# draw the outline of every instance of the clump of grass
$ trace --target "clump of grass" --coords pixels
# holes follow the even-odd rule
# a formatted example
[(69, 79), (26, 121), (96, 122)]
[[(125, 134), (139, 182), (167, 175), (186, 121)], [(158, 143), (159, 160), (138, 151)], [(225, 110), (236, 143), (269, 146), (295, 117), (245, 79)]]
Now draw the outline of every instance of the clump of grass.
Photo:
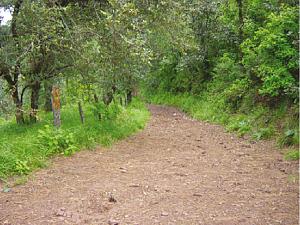
[(125, 108), (118, 105), (110, 107), (107, 113), (107, 117), (100, 120), (95, 116), (91, 105), (84, 105), (85, 119), (85, 124), (81, 124), (77, 108), (77, 106), (67, 106), (63, 107), (61, 112), (62, 124), (61, 128), (55, 129), (52, 124), (52, 113), (38, 115), (40, 120), (37, 124), (18, 125), (13, 121), (1, 121), (0, 126), (0, 178), (3, 180), (10, 176), (17, 175), (26, 175), (38, 168), (47, 166), (47, 159), (54, 155), (60, 154), (68, 156), (84, 148), (92, 148), (98, 144), (109, 146), (117, 140), (124, 138), (144, 127), (149, 117), (149, 113), (145, 106), (141, 101), (134, 99), (131, 105)]
[(271, 138), (274, 134), (275, 132), (273, 127), (265, 127), (267, 128), (262, 127), (264, 128), (259, 128), (258, 130), (253, 133), (252, 137), (257, 140), (267, 139)]
[(285, 154), (285, 159), (288, 160), (299, 160), (299, 150), (292, 150), (290, 151)]
[(290, 129), (287, 130), (281, 134), (279, 138), (278, 137), (278, 142), (279, 146), (283, 147), (284, 146), (291, 146), (296, 144), (299, 143), (299, 134), (296, 130)]

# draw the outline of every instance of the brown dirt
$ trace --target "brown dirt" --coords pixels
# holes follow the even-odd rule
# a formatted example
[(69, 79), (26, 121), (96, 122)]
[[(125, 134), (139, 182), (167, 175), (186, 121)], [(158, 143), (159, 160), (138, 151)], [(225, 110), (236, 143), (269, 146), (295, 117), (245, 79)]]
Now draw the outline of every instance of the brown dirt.
[(0, 224), (117, 224), (180, 224), (184, 225), (197, 224), (226, 224), (231, 225), (240, 224), (259, 225), (275, 224), (294, 225), (298, 224), (298, 162), (283, 161), (280, 153), (274, 149), (272, 142), (253, 143), (226, 133), (222, 127), (202, 122), (193, 121), (174, 108), (157, 106), (150, 106), (152, 118), (146, 129), (138, 134), (120, 142), (109, 149), (100, 148), (93, 151), (82, 151), (71, 157), (59, 157), (55, 159), (50, 167), (36, 172), (25, 185), (14, 187), (10, 193), (0, 193)]

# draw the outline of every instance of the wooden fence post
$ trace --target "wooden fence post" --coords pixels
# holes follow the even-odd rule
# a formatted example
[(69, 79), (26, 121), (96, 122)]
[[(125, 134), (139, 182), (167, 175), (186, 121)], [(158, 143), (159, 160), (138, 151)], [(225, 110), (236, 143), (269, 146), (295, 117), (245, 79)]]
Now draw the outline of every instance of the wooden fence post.
[(99, 99), (97, 95), (95, 93), (94, 95), (94, 99), (96, 107), (96, 111), (97, 109), (96, 113), (98, 117), (99, 120), (101, 120), (101, 114), (99, 108)]
[(78, 107), (81, 121), (82, 125), (84, 122), (84, 115), (81, 103), (82, 102), (78, 101)]
[(61, 126), (61, 122), (60, 111), (61, 108), (60, 103), (60, 98), (59, 87), (55, 86), (53, 86), (52, 89), (52, 108), (54, 119), (54, 126), (58, 128)]

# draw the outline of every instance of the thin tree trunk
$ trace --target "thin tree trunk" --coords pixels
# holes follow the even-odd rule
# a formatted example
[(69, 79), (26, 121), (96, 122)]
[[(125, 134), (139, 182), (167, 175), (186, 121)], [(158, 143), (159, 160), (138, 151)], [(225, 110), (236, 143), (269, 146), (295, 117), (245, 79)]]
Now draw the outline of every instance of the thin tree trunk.
[(52, 84), (49, 84), (46, 80), (44, 84), (45, 94), (45, 98), (44, 109), (47, 113), (48, 112), (52, 111), (51, 94), (52, 88)]
[(112, 89), (106, 92), (103, 97), (103, 102), (106, 104), (104, 105), (108, 105), (113, 101), (113, 97), (116, 90), (115, 86), (113, 86)]
[(81, 122), (83, 125), (84, 123), (84, 119), (85, 121), (84, 114), (80, 100), (78, 103), (78, 108), (80, 116)]
[(23, 109), (23, 104), (20, 102), (19, 101), (16, 105), (16, 120), (17, 124), (23, 124), (25, 123)]
[(58, 128), (61, 126), (60, 107), (60, 99), (59, 88), (55, 86), (53, 86), (52, 91), (52, 108), (54, 119), (54, 126)]
[(239, 37), (239, 57), (240, 61), (241, 61), (243, 57), (242, 48), (241, 50), (241, 45), (243, 42), (243, 35), (244, 37), (243, 30), (244, 23), (243, 6), (243, 0), (236, 0), (237, 2), (238, 7), (239, 21), (238, 27)]
[(94, 96), (94, 99), (95, 103), (99, 103), (99, 99), (97, 95), (97, 94), (92, 95)]
[(120, 105), (123, 106), (124, 106), (123, 99), (123, 97), (121, 95), (119, 98)]
[[(98, 94), (94, 94), (94, 99), (96, 106), (97, 111), (98, 109), (99, 105), (98, 107), (99, 99), (97, 95)], [(96, 112), (99, 120), (101, 120), (101, 113), (98, 111)]]
[(24, 124), (25, 120), (24, 121), (23, 104), (19, 97), (18, 88), (16, 84), (12, 89), (12, 97), (16, 107), (16, 110), (15, 115), (17, 124)]
[(112, 93), (106, 93), (103, 98), (103, 101), (105, 105), (108, 105), (112, 102), (113, 98), (113, 97)]
[[(22, 124), (25, 122), (24, 117), (23, 108), (23, 104), (22, 99), (20, 99), (18, 91), (18, 80), (20, 72), (20, 62), (18, 61), (17, 60), (13, 74), (13, 82), (11, 83), (11, 87), (13, 100), (16, 106), (16, 120), (17, 124)], [(16, 46), (19, 46), (17, 27), (17, 18), (19, 14), (21, 6), (22, 6), (23, 0), (17, 0), (14, 5), (14, 9), (12, 14), (11, 29), (12, 37), (15, 42)]]
[(132, 96), (133, 98), (132, 91), (133, 90), (128, 90), (126, 94), (126, 105), (130, 104), (132, 101)]
[(31, 107), (30, 116), (30, 120), (32, 123), (36, 123), (37, 121), (37, 114), (39, 105), (38, 100), (39, 102), (39, 94), (41, 87), (40, 83), (39, 81), (35, 81), (33, 85), (31, 87)]

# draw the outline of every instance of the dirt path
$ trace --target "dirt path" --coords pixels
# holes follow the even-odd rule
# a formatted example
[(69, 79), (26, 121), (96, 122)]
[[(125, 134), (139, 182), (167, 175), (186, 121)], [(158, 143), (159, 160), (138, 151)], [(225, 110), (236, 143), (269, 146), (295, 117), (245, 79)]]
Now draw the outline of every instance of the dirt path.
[(254, 144), (250, 144), (245, 140), (234, 137), (219, 126), (191, 120), (182, 113), (173, 108), (156, 106), (151, 106), (152, 118), (146, 129), (138, 134), (114, 145), (110, 150), (100, 149), (93, 151), (83, 151), (69, 158), (57, 158), (49, 168), (37, 171), (27, 184), (14, 187), (10, 193), (0, 193), (0, 224), (53, 224), (57, 225), (64, 224), (126, 224), (130, 225), (159, 224), (179, 224), (183, 225), (202, 224), (207, 225), (211, 224), (230, 225), (240, 224), (259, 225), (275, 224), (294, 225), (298, 224), (298, 181), (294, 178), (298, 168), (297, 163), (282, 161), (282, 156), (272, 148), (272, 144), (268, 142)]

